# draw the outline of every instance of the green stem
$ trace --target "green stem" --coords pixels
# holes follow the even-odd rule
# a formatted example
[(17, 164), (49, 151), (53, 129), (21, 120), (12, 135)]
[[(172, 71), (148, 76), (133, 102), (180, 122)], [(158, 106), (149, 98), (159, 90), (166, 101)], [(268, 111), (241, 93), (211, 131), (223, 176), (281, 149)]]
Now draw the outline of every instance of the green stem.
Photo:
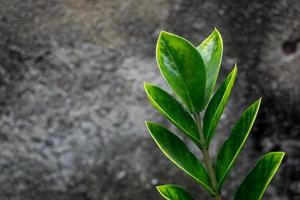
[(217, 182), (215, 172), (213, 168), (212, 161), (211, 163), (211, 158), (209, 152), (209, 150), (207, 149), (203, 149), (200, 151), (202, 151), (204, 162), (207, 169), (210, 180), (212, 184), (212, 186), (216, 193), (215, 200), (221, 200), (221, 196), (219, 192), (218, 194)]
[(202, 128), (202, 124), (200, 114), (194, 114), (194, 116), (198, 129), (200, 140), (201, 143), (203, 148), (201, 148), (201, 150), (203, 157), (204, 162), (213, 188), (216, 193), (215, 197), (215, 200), (222, 200), (221, 194), (218, 192), (216, 176), (213, 167), (210, 156), (208, 147), (205, 146), (205, 140)]

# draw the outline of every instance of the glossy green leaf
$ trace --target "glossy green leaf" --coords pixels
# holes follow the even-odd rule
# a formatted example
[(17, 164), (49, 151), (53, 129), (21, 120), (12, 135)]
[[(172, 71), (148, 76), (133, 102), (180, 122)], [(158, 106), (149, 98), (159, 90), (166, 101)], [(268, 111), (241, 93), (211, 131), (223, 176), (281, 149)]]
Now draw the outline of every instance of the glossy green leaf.
[(206, 70), (206, 86), (204, 104), (206, 105), (209, 101), (210, 98), (213, 92), (217, 79), (218, 76), (221, 63), (223, 51), (223, 43), (221, 35), (218, 31), (219, 30), (215, 29), (197, 48), (201, 55), (204, 61)]
[(204, 62), (200, 54), (196, 48), (189, 42), (183, 38), (170, 33), (165, 32), (161, 32), (157, 43), (156, 56), (157, 60), (160, 70), (166, 81), (178, 96), (185, 104), (190, 112), (194, 112), (202, 110), (204, 105), (205, 86), (206, 78), (205, 67)]
[(234, 200), (258, 200), (262, 199), (263, 194), (279, 167), (285, 154), (284, 152), (272, 152), (265, 155), (259, 160), (254, 168), (247, 176), (239, 187), (235, 195)]
[(192, 117), (178, 101), (164, 90), (156, 86), (145, 83), (144, 86), (147, 96), (152, 105), (163, 115), (167, 118), (173, 123), (184, 133), (198, 146), (200, 146), (198, 130), (196, 125)]
[(182, 140), (174, 134), (167, 129), (162, 126), (155, 123), (149, 122), (145, 122), (149, 132), (159, 147), (166, 156), (176, 165), (192, 177), (212, 194), (214, 193), (210, 186), (210, 183), (208, 175), (204, 167), (192, 152), (188, 148)]
[(229, 137), (225, 142), (222, 147), (217, 157), (216, 166), (216, 176), (218, 183), (218, 190), (220, 190), (226, 177), (231, 169), (247, 138), (253, 125), (257, 115), (261, 101), (261, 99), (259, 99), (250, 106), (247, 109), (242, 115), (233, 128)]
[(183, 188), (179, 186), (173, 185), (161, 185), (156, 187), (160, 194), (167, 200), (194, 200), (194, 198)]
[(209, 146), (209, 144), (215, 132), (215, 130), (227, 103), (232, 89), (234, 84), (237, 72), (237, 67), (235, 66), (231, 73), (228, 76), (216, 92), (210, 102), (205, 112), (204, 118), (203, 121), (203, 129), (206, 146)]

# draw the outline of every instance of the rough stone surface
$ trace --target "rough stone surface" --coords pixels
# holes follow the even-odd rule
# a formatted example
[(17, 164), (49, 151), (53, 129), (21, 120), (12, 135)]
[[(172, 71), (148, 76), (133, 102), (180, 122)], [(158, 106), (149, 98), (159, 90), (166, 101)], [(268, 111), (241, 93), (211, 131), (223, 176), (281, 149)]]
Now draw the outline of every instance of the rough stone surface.
[(273, 150), (282, 150), (288, 153), (283, 165), (266, 193), (265, 198), (275, 200), (300, 199), (300, 161), (299, 157), (300, 147), (300, 20), (300, 1), (295, 0), (285, 1), (241, 1), (155, 0), (151, 1), (133, 0), (26, 0), (0, 0), (0, 188), (0, 200), (97, 200), (133, 200), (137, 199), (150, 200), (159, 198), (154, 185), (165, 183), (172, 183), (184, 185), (199, 199), (210, 199), (192, 180), (177, 169), (162, 155), (145, 130), (143, 121), (150, 119), (170, 125), (167, 121), (158, 115), (147, 102), (143, 90), (143, 80), (165, 86), (157, 69), (154, 56), (156, 39), (160, 30), (167, 30), (186, 37), (196, 45), (216, 26), (222, 32), (225, 47), (221, 80), (229, 72), (235, 61), (239, 64), (239, 75), (229, 106), (225, 113), (216, 139), (213, 143), (213, 151), (214, 155), (228, 134), (233, 123), (244, 108), (257, 97), (263, 96), (263, 106), (251, 136), (230, 178), (235, 180), (227, 182), (224, 192), (225, 199), (229, 199), (247, 171), (253, 166), (254, 162), (263, 153)]

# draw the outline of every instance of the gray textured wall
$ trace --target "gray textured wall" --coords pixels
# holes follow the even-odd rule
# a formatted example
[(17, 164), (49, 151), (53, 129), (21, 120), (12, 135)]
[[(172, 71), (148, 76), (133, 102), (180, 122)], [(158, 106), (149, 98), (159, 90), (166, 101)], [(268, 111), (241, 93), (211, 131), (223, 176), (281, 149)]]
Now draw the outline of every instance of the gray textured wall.
[(208, 199), (204, 191), (185, 175), (174, 167), (160, 152), (145, 130), (143, 121), (149, 119), (169, 124), (155, 112), (146, 100), (142, 84), (143, 80), (158, 84), (164, 84), (156, 66), (154, 52), (157, 35), (162, 29), (182, 35), (197, 44), (217, 26), (223, 35), (225, 47), (221, 80), (235, 62), (239, 63), (239, 75), (235, 88), (219, 132), (214, 143), (215, 153), (240, 113), (254, 98), (263, 97), (263, 105), (257, 121), (245, 148), (231, 177), (235, 181), (228, 181), (223, 195), (228, 199), (247, 170), (253, 166), (256, 159), (263, 153), (273, 150), (282, 150), (288, 153), (283, 165), (267, 191), (265, 198), (275, 200), (300, 199), (300, 161), (299, 157), (300, 145), (300, 1), (296, 0), (239, 1), (233, 0), (224, 1), (218, 0), (207, 1), (191, 0), (155, 0), (149, 1), (132, 0), (0, 0), (0, 183), (0, 200), (7, 200), (101, 200), (145, 200), (160, 199), (153, 186), (160, 183), (174, 183), (184, 185), (200, 199)]

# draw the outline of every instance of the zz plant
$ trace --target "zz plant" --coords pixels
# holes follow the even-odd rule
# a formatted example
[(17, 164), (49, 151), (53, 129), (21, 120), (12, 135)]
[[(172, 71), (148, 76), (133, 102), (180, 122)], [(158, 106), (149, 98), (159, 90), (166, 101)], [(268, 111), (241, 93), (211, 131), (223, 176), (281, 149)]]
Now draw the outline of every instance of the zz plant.
[[(156, 51), (156, 57), (160, 71), (168, 85), (171, 87), (177, 98), (174, 97), (159, 87), (148, 83), (144, 83), (144, 87), (148, 98), (152, 105), (165, 117), (169, 120), (189, 139), (199, 148), (202, 154), (202, 162), (198, 159), (181, 139), (169, 130), (161, 125), (151, 122), (146, 122), (146, 126), (155, 142), (166, 156), (176, 165), (182, 170), (198, 182), (202, 187), (206, 189), (215, 200), (222, 200), (222, 187), (236, 160), (248, 136), (257, 115), (261, 101), (261, 98), (251, 104), (242, 114), (232, 129), (229, 137), (220, 149), (215, 161), (213, 160), (209, 153), (211, 141), (216, 132), (216, 128), (227, 103), (237, 75), (237, 69), (236, 65), (231, 72), (216, 91), (214, 91), (221, 63), (223, 50), (223, 45), (222, 38), (219, 32), (215, 29), (199, 46), (195, 47), (187, 40), (174, 34), (166, 32), (161, 32), (158, 39)], [(271, 152), (261, 157), (254, 168), (246, 177), (237, 189), (233, 200), (258, 200), (262, 198), (263, 194), (279, 166), (284, 156), (284, 152)], [(191, 200), (195, 199), (183, 188), (175, 185), (162, 185), (157, 187), (160, 194), (167, 200)]]

